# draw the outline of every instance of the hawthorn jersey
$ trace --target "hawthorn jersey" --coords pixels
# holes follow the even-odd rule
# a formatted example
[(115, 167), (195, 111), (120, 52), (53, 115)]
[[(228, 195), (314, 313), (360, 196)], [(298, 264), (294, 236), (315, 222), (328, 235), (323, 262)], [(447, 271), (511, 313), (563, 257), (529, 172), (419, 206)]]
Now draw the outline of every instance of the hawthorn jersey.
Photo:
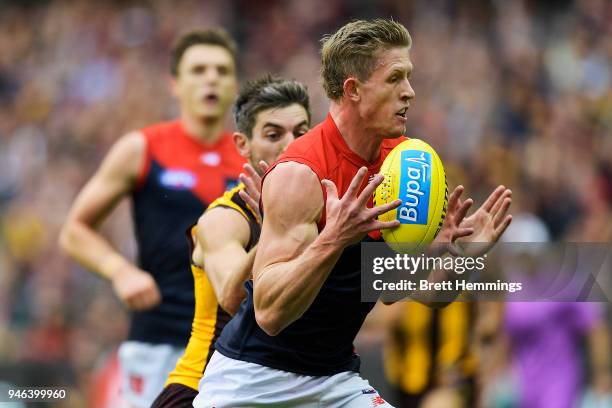
[(138, 265), (152, 275), (161, 291), (162, 303), (150, 310), (133, 312), (128, 340), (157, 344), (169, 344), (184, 347), (189, 338), (194, 311), (193, 279), (189, 271), (189, 248), (183, 232), (194, 223), (211, 202), (229, 188), (236, 185), (244, 160), (237, 152), (229, 134), (224, 134), (215, 144), (204, 144), (187, 134), (179, 120), (158, 124), (141, 130), (146, 142), (146, 157), (133, 194), (133, 212), (134, 226), (138, 249)]
[[(218, 302), (212, 286), (204, 270), (192, 262), (191, 267), (195, 289), (195, 311), (190, 340), (183, 355), (179, 360), (175, 368), (170, 374), (166, 384), (182, 384), (197, 391), (199, 382), (206, 366), (211, 357), (214, 350), (214, 344), (225, 325), (232, 317), (222, 309)], [(251, 209), (240, 197), (238, 193), (245, 187), (241, 184), (227, 192), (215, 201), (207, 208), (222, 207), (230, 208), (239, 212), (247, 220), (250, 231), (250, 238), (245, 249), (247, 253), (258, 241), (260, 232), (260, 226), (255, 215)], [(192, 246), (192, 253), (195, 246), (196, 226), (193, 226), (187, 234)]]
[[(360, 359), (354, 351), (353, 341), (365, 318), (375, 303), (361, 303), (360, 244), (346, 247), (314, 301), (301, 317), (288, 326), (276, 336), (268, 336), (257, 324), (254, 313), (252, 280), (246, 283), (247, 297), (236, 316), (228, 323), (215, 346), (221, 354), (234, 359), (246, 361), (286, 371), (313, 376), (328, 376), (345, 371), (359, 371)], [(345, 193), (359, 168), (364, 166), (368, 168), (368, 177), (378, 173), (385, 158), (392, 149), (407, 138), (387, 139), (383, 141), (379, 158), (372, 165), (350, 150), (329, 114), (326, 120), (292, 143), (276, 164), (284, 162), (297, 162), (308, 166), (320, 180), (329, 179), (335, 183), (340, 196)], [(380, 232), (366, 236), (365, 240), (379, 239)], [(319, 231), (324, 227), (325, 213), (318, 223)], [(361, 190), (367, 184), (365, 180)]]

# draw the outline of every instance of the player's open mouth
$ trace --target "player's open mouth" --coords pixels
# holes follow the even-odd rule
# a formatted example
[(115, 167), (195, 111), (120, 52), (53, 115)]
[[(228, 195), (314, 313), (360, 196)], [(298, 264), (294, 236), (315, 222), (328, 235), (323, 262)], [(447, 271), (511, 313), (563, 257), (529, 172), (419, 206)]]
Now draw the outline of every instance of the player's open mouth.
[(406, 120), (406, 116), (408, 107), (406, 107), (396, 113), (396, 116), (400, 118), (404, 121)]
[(208, 103), (215, 103), (219, 102), (219, 96), (216, 94), (208, 94), (204, 96), (203, 100)]

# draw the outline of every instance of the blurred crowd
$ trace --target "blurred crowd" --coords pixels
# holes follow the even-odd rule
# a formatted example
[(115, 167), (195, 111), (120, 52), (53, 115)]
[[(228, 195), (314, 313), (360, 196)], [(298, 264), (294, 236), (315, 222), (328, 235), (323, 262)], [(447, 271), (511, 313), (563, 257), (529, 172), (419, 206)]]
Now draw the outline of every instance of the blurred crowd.
[[(79, 268), (57, 250), (57, 234), (74, 196), (94, 170), (112, 143), (125, 132), (176, 116), (178, 109), (169, 89), (169, 47), (177, 34), (196, 27), (220, 25), (234, 35), (239, 45), (239, 76), (242, 82), (268, 72), (300, 80), (309, 86), (315, 123), (326, 115), (327, 103), (319, 79), (319, 39), (353, 18), (391, 17), (407, 25), (412, 37), (413, 87), (417, 95), (409, 110), (408, 135), (426, 140), (437, 150), (446, 165), (450, 187), (461, 183), (478, 203), (499, 183), (513, 188), (513, 215), (541, 226), (552, 241), (612, 242), (612, 2), (604, 0), (547, 1), (369, 1), (329, 0), (295, 1), (123, 1), (93, 2), (72, 0), (0, 1), (0, 381), (19, 383), (25, 378), (32, 385), (64, 385), (71, 388), (71, 399), (64, 406), (91, 406), (91, 386), (106, 360), (126, 334), (127, 316), (107, 283)], [(127, 204), (101, 228), (121, 252), (135, 256)], [(597, 313), (604, 322), (609, 313), (609, 304)]]

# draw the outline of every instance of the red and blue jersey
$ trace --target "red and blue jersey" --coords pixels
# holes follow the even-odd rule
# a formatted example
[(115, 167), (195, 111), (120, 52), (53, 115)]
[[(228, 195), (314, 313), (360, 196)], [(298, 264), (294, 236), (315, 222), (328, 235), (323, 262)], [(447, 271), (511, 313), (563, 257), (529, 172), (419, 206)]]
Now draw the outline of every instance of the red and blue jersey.
[(199, 217), (211, 202), (237, 183), (237, 179), (245, 161), (236, 150), (229, 133), (225, 133), (218, 141), (212, 144), (203, 143), (187, 133), (180, 120), (150, 126), (141, 130), (146, 142), (146, 158), (133, 195), (133, 217), (138, 250), (138, 263), (141, 268), (151, 273), (158, 285), (162, 295), (162, 303), (151, 310), (133, 313), (129, 339), (143, 342), (169, 344), (184, 346), (189, 339), (195, 304), (192, 274), (190, 268), (190, 249), (184, 233)]
[[(288, 326), (276, 336), (268, 336), (257, 324), (254, 313), (252, 280), (246, 283), (247, 295), (237, 314), (226, 326), (216, 344), (217, 350), (228, 357), (254, 363), (286, 371), (313, 376), (326, 376), (345, 371), (359, 371), (360, 359), (354, 352), (353, 341), (365, 318), (375, 304), (361, 302), (361, 287), (360, 244), (346, 247), (313, 302), (301, 317)], [(320, 180), (327, 179), (335, 182), (340, 197), (346, 192), (359, 167), (368, 167), (368, 177), (378, 173), (384, 160), (392, 149), (407, 138), (386, 139), (382, 143), (379, 158), (370, 164), (350, 149), (329, 114), (327, 119), (291, 144), (275, 165), (284, 162), (297, 162), (308, 166)], [(364, 240), (379, 239), (379, 233), (367, 235)], [(325, 217), (324, 211), (318, 224), (320, 230), (324, 227)], [(361, 190), (368, 182), (364, 181)]]

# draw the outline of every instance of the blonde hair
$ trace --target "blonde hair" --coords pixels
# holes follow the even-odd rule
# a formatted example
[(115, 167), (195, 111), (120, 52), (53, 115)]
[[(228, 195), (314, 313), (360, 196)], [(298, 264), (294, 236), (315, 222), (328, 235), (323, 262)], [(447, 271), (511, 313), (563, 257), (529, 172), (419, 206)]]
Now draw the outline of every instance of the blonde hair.
[(410, 47), (412, 42), (410, 35), (403, 25), (391, 19), (376, 19), (371, 21), (361, 20), (356, 20), (345, 25), (332, 34), (324, 36), (322, 40), (322, 68), (321, 72), (324, 88), (328, 97), (333, 100), (339, 100), (343, 95), (343, 83), (349, 76), (355, 76), (361, 81), (366, 81), (374, 70), (380, 52), (394, 47)]

